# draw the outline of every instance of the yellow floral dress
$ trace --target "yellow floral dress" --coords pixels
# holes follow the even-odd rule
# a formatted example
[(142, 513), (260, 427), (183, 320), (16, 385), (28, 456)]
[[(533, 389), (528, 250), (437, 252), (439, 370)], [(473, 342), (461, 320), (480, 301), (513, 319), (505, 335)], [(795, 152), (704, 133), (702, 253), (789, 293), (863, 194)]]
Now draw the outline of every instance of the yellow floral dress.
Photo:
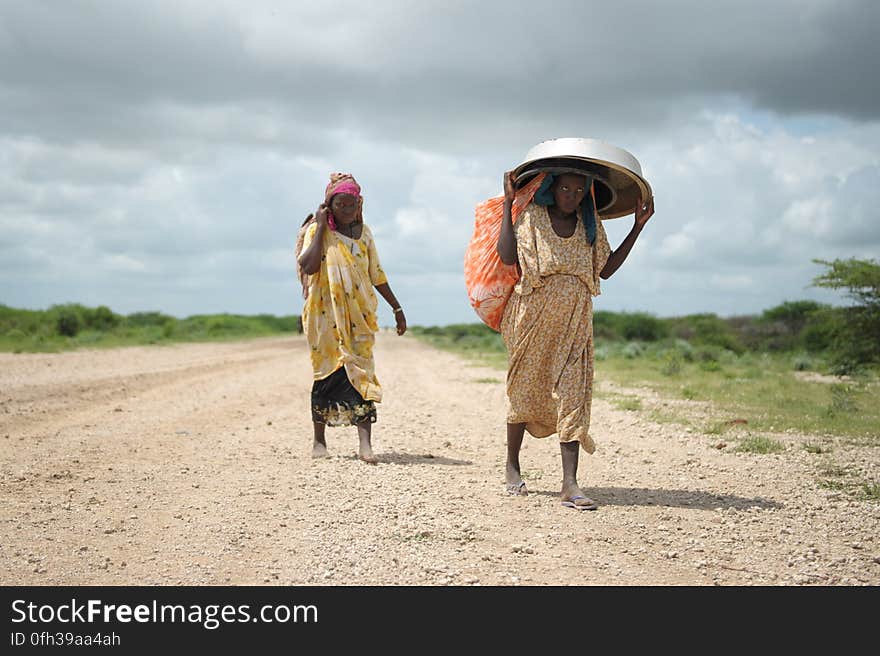
[(532, 203), (525, 210), (515, 226), (518, 259), (522, 274), (506, 306), (500, 328), (509, 354), (507, 393), (509, 404), (507, 423), (525, 423), (527, 432), (536, 437), (546, 437), (558, 432), (560, 442), (578, 441), (587, 453), (593, 453), (596, 447), (589, 433), (592, 392), (594, 352), (592, 321), (592, 297), (600, 293), (600, 273), (611, 252), (601, 220), (596, 220), (596, 241), (591, 247), (580, 220), (573, 236), (566, 238), (558, 236), (553, 229), (546, 207)]
[[(360, 239), (352, 239), (332, 230), (325, 230), (323, 238), (323, 252), (320, 269), (308, 278), (307, 295), (303, 310), (303, 328), (308, 342), (315, 381), (327, 381), (333, 374), (344, 375), (359, 395), (365, 407), (353, 407), (351, 402), (328, 407), (325, 403), (319, 412), (322, 423), (341, 425), (359, 422), (382, 396), (381, 388), (375, 374), (372, 350), (377, 330), (377, 299), (373, 287), (388, 282), (381, 266), (372, 233), (366, 224), (362, 224)], [(301, 251), (310, 245), (318, 227), (314, 222), (306, 226)], [(313, 392), (313, 420), (315, 416), (315, 389), (320, 385), (316, 382)], [(373, 408), (372, 421), (376, 417)]]

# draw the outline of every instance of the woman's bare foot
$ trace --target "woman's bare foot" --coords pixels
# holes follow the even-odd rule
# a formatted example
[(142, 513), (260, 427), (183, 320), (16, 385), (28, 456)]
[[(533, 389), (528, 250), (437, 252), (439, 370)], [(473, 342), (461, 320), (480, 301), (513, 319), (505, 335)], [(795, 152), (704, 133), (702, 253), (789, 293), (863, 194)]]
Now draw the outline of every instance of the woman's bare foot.
[(374, 465), (378, 463), (378, 458), (374, 454), (371, 449), (368, 448), (365, 452), (363, 449), (359, 450), (358, 458), (366, 463)]
[(526, 423), (522, 423), (514, 424), (508, 423), (506, 427), (507, 431), (507, 455), (505, 471), (506, 490), (508, 494), (515, 496), (528, 496), (528, 491), (522, 478), (519, 457), (522, 443), (524, 436)]
[(508, 462), (505, 469), (506, 489), (507, 493), (514, 496), (528, 496), (528, 491), (526, 485), (522, 478), (521, 473), (517, 467), (512, 463)]
[(595, 510), (599, 507), (596, 502), (590, 498), (586, 496), (579, 486), (575, 484), (563, 485), (561, 493), (562, 505), (569, 508), (573, 508), (579, 510)]
[(371, 445), (369, 437), (365, 438), (361, 436), (358, 455), (359, 459), (369, 464), (373, 464), (374, 465), (378, 463), (378, 459), (374, 454)]
[(359, 451), (358, 453), (359, 459), (366, 463), (374, 465), (378, 463), (378, 458), (374, 455), (371, 444), (371, 424), (368, 422), (357, 425), (359, 437)]
[(313, 444), (312, 454), (312, 458), (316, 459), (329, 457), (329, 453), (327, 449), (326, 444), (316, 441)]
[(313, 441), (312, 458), (316, 459), (329, 457), (329, 455), (326, 444), (325, 430), (326, 428), (325, 424), (312, 421), (314, 433)]

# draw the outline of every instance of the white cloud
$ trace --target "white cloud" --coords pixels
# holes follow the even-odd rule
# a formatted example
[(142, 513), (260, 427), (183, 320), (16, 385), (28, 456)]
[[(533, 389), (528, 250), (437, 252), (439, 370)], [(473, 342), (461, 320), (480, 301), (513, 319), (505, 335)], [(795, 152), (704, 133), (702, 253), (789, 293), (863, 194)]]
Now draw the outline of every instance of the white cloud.
[[(606, 286), (600, 303), (607, 308), (651, 308), (662, 315), (707, 310), (731, 314), (757, 312), (786, 300), (801, 298), (836, 298), (808, 286), (818, 271), (813, 258), (870, 257), (880, 253), (880, 228), (864, 209), (880, 202), (880, 170), (876, 163), (880, 139), (875, 125), (857, 126), (824, 121), (811, 135), (794, 134), (781, 118), (756, 115), (707, 112), (678, 132), (667, 132), (648, 139), (640, 149), (632, 148), (643, 164), (657, 196), (657, 213), (647, 226), (629, 260)], [(631, 225), (631, 217), (605, 222), (614, 247), (622, 240)]]
[(833, 204), (831, 199), (827, 197), (814, 197), (792, 202), (786, 210), (782, 217), (782, 224), (792, 230), (796, 236), (805, 236), (818, 238), (827, 237), (831, 231), (833, 218), (832, 214)]
[(711, 285), (721, 290), (742, 290), (751, 288), (753, 285), (753, 280), (751, 276), (746, 274), (725, 275), (713, 274), (710, 278)]
[(683, 231), (664, 237), (661, 243), (661, 257), (668, 259), (681, 258), (690, 258), (696, 255), (696, 243), (694, 239)]
[[(132, 5), (81, 4), (59, 7), (24, 2), (8, 7), (0, 32), (0, 302), (31, 307), (77, 299), (121, 310), (153, 308), (180, 314), (217, 310), (288, 312), (299, 311), (292, 248), (300, 222), (321, 200), (330, 171), (352, 171), (364, 187), (366, 220), (373, 229), (384, 265), (414, 324), (475, 320), (464, 295), (460, 261), (472, 232), (474, 204), (501, 191), (501, 176), (536, 142), (562, 134), (600, 137), (634, 152), (656, 192), (657, 210), (625, 266), (602, 288), (601, 307), (672, 313), (707, 311), (740, 314), (820, 292), (808, 287), (815, 257), (871, 257), (880, 252), (880, 87), (855, 82), (871, 78), (879, 44), (873, 33), (877, 3), (785, 0), (771, 5), (748, 0), (721, 8), (687, 1), (668, 6), (560, 2), (573, 19), (560, 23), (553, 12), (524, 3), (394, 2), (334, 4), (332, 22), (316, 4), (182, 0), (174, 5), (146, 0)], [(635, 9), (651, 29), (631, 48), (618, 48)], [(631, 217), (605, 223), (615, 247), (629, 230)], [(573, 73), (559, 61), (588, 62)], [(557, 33), (534, 48), (534, 34)]]
[(104, 258), (108, 272), (121, 272), (138, 273), (147, 271), (147, 267), (143, 261), (126, 255), (109, 255)]
[(447, 217), (429, 208), (405, 207), (400, 209), (395, 213), (394, 222), (397, 229), (396, 234), (405, 239), (416, 237), (421, 238), (429, 237), (449, 227), (450, 223)]

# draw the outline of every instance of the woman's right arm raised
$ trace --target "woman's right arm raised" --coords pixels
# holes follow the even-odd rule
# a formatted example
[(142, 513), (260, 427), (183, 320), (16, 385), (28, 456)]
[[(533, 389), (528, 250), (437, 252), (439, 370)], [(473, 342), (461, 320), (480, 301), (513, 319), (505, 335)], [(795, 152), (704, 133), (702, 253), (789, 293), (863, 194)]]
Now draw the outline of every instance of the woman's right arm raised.
[(517, 263), (517, 249), (516, 238), (512, 218), (512, 207), (515, 196), (515, 183), (513, 171), (507, 171), (504, 176), (504, 198), (502, 224), (496, 249), (499, 256), (504, 264), (511, 265)]
[(322, 203), (319, 207), (316, 213), (316, 231), (309, 245), (300, 255), (298, 259), (298, 263), (305, 273), (311, 275), (317, 272), (320, 268), (323, 246), (323, 237), (325, 232), (328, 228), (328, 208), (326, 204)]

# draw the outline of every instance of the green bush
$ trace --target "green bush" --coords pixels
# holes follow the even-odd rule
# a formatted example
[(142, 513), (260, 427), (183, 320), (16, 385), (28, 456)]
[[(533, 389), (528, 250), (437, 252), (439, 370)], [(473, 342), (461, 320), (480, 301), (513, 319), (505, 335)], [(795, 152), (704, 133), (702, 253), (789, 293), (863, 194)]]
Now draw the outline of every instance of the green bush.
[(814, 286), (844, 290), (846, 295), (857, 304), (839, 310), (840, 325), (835, 332), (832, 348), (834, 361), (842, 365), (851, 366), (862, 364), (880, 363), (880, 265), (874, 260), (860, 260), (852, 258), (847, 260), (838, 259), (831, 262), (819, 260), (813, 261), (826, 267), (826, 271), (813, 280)]
[(82, 315), (78, 307), (74, 305), (68, 305), (66, 306), (57, 306), (49, 309), (55, 314), (55, 323), (57, 334), (68, 337), (75, 337), (84, 324)]
[(674, 319), (673, 333), (675, 337), (687, 340), (696, 345), (707, 345), (716, 346), (730, 350), (738, 354), (744, 352), (745, 348), (727, 322), (713, 314), (695, 314)]
[(787, 302), (764, 311), (759, 319), (764, 322), (777, 322), (783, 326), (789, 334), (796, 335), (802, 331), (812, 316), (824, 306), (814, 301), (807, 300)]
[(645, 346), (638, 342), (628, 342), (622, 350), (621, 353), (625, 358), (632, 359), (642, 356), (645, 352)]
[(37, 311), (16, 309), (4, 305), (0, 305), (0, 332), (5, 333), (13, 330), (17, 330), (29, 335), (34, 335), (39, 333), (56, 334), (56, 327), (54, 321), (48, 323), (45, 316), (48, 314), (44, 311)]
[(801, 333), (800, 338), (803, 347), (810, 352), (814, 353), (828, 351), (832, 349), (844, 331), (844, 319), (840, 308), (823, 308), (812, 315)]
[(174, 317), (160, 313), (160, 312), (151, 311), (149, 312), (138, 312), (127, 315), (124, 321), (125, 325), (139, 328), (153, 326), (161, 326), (169, 322), (175, 321)]
[(114, 313), (106, 306), (101, 305), (93, 310), (86, 309), (84, 316), (86, 327), (99, 331), (107, 331), (116, 327), (121, 322), (122, 317)]
[(303, 333), (300, 317), (295, 315), (283, 316), (278, 316), (266, 314), (262, 314), (251, 317), (265, 326), (273, 332), (286, 332)]
[(707, 362), (718, 362), (720, 357), (720, 351), (716, 348), (704, 346), (695, 351), (695, 360), (702, 363)]
[(631, 341), (636, 340), (654, 342), (662, 339), (668, 335), (666, 320), (660, 319), (650, 314), (638, 312), (632, 313), (621, 313), (605, 311), (595, 311), (593, 317), (593, 333), (596, 338), (612, 340), (622, 340)]
[(652, 315), (645, 313), (623, 313), (621, 316), (621, 323), (620, 330), (622, 337), (628, 341), (636, 340), (647, 341), (656, 341), (663, 338), (667, 335), (667, 329), (663, 322)]
[(222, 316), (208, 318), (206, 324), (208, 334), (215, 335), (241, 334), (246, 332), (249, 328), (247, 322), (238, 317), (224, 315)]
[(0, 304), (0, 349), (15, 351), (51, 351), (80, 346), (115, 346), (129, 344), (159, 343), (171, 340), (186, 341), (258, 337), (286, 332), (301, 332), (300, 316), (275, 317), (267, 314), (253, 316), (231, 315), (226, 314), (193, 316), (182, 320), (157, 312), (137, 312), (125, 317), (114, 313), (106, 306), (91, 308), (74, 303), (51, 306), (48, 310), (37, 311), (16, 309)]
[(475, 350), (498, 353), (502, 353), (506, 351), (501, 335), (484, 324), (454, 324), (446, 326), (436, 326), (426, 327), (414, 326), (410, 329), (413, 334), (426, 336), (436, 343), (464, 350)]
[(690, 343), (682, 339), (674, 339), (673, 345), (676, 351), (684, 361), (691, 362), (694, 360), (695, 349)]
[(612, 340), (617, 340), (621, 339), (622, 335), (620, 328), (621, 321), (618, 313), (606, 311), (595, 311), (593, 317), (593, 331), (594, 337)]
[(829, 405), (826, 409), (826, 413), (831, 417), (855, 413), (859, 410), (855, 398), (857, 390), (856, 386), (849, 384), (834, 384), (830, 386), (831, 401)]
[(81, 331), (76, 337), (76, 343), (80, 345), (89, 345), (96, 344), (104, 338), (104, 333), (99, 331), (93, 331), (89, 330), (87, 331)]
[(813, 369), (813, 363), (809, 356), (802, 354), (798, 354), (793, 360), (793, 367), (795, 371), (805, 371)]
[(661, 368), (661, 374), (668, 376), (676, 376), (681, 372), (682, 364), (680, 355), (675, 351), (669, 351), (665, 357), (663, 365)]

